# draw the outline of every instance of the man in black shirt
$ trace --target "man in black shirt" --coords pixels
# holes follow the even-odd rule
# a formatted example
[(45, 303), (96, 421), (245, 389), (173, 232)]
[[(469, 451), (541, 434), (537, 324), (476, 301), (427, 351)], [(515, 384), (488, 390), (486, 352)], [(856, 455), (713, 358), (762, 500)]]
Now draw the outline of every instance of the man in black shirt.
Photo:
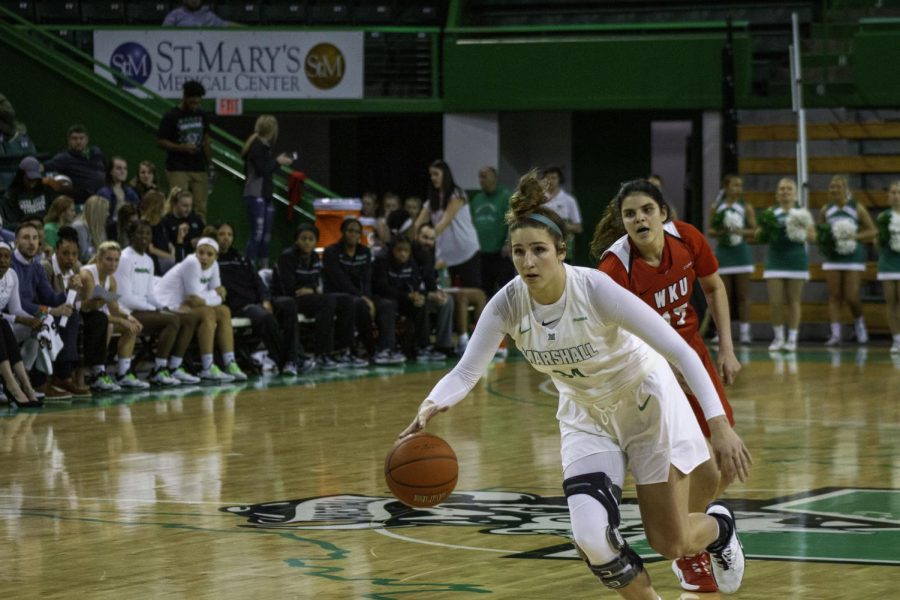
[(187, 256), (194, 252), (194, 244), (202, 235), (205, 223), (193, 209), (193, 197), (190, 192), (181, 190), (175, 193), (172, 211), (164, 216), (160, 223), (163, 227), (166, 235), (173, 245), (175, 250), (175, 262), (180, 262)]
[[(325, 293), (345, 293), (354, 297), (357, 329), (367, 348), (375, 364), (397, 364), (405, 362), (404, 354), (394, 351), (396, 315), (397, 306), (395, 302), (373, 295), (371, 283), (371, 250), (359, 243), (362, 229), (360, 221), (354, 218), (347, 218), (341, 224), (342, 237), (339, 241), (325, 249), (323, 276)], [(376, 321), (379, 332), (377, 347), (372, 337), (372, 319)]]
[(429, 333), (431, 329), (430, 319), (435, 316), (436, 346), (437, 351), (430, 352), (429, 360), (438, 360), (445, 358), (448, 353), (452, 352), (452, 321), (454, 313), (454, 300), (452, 295), (438, 288), (435, 264), (435, 241), (436, 237), (434, 229), (430, 223), (421, 224), (412, 245), (412, 255), (419, 267), (426, 295), (426, 305), (429, 322), (424, 329)]
[(60, 152), (44, 164), (47, 173), (59, 173), (67, 176), (72, 182), (72, 188), (66, 192), (80, 205), (106, 184), (106, 165), (104, 157), (99, 147), (89, 145), (89, 139), (87, 130), (83, 125), (75, 124), (68, 129), (67, 136), (67, 149)]
[(205, 221), (207, 213), (208, 181), (207, 170), (211, 156), (209, 137), (209, 117), (199, 108), (206, 90), (198, 81), (187, 81), (183, 87), (183, 96), (179, 105), (165, 113), (160, 123), (157, 134), (157, 145), (167, 151), (166, 169), (169, 186), (191, 191), (194, 198), (194, 208)]

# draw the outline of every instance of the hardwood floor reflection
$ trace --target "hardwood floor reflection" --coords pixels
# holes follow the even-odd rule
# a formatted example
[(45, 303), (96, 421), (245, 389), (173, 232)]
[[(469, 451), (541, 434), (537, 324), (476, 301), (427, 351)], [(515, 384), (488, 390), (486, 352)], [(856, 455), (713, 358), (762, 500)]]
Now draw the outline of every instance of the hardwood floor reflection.
[[(559, 444), (552, 387), (522, 362), (495, 363), (467, 400), (435, 420), (429, 430), (451, 442), (460, 460), (460, 481), (447, 503), (428, 511), (409, 511), (390, 499), (382, 475), (384, 454), (444, 369), (418, 367), (382, 369), (345, 379), (336, 376), (294, 381), (256, 381), (242, 387), (203, 388), (147, 393), (87, 404), (53, 405), (41, 412), (9, 413), (0, 418), (0, 524), (5, 552), (0, 593), (10, 598), (467, 598), (489, 593), (495, 598), (615, 597), (592, 577), (568, 545), (566, 510), (560, 487)], [(815, 600), (894, 597), (900, 554), (900, 365), (883, 348), (865, 352), (810, 350), (792, 358), (755, 349), (744, 352), (745, 369), (729, 393), (741, 433), (755, 455), (751, 481), (729, 490), (750, 559), (743, 588), (735, 599), (792, 598)], [(623, 533), (649, 561), (648, 569), (664, 599), (717, 596), (682, 594), (666, 562), (655, 560), (642, 535), (632, 486), (623, 505)]]

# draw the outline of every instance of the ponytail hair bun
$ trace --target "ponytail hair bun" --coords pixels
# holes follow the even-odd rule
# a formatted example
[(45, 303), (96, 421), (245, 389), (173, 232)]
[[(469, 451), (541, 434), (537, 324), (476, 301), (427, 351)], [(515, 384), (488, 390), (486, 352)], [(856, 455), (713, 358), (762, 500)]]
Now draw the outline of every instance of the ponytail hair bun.
[(538, 210), (548, 200), (544, 186), (538, 176), (537, 170), (532, 170), (520, 178), (517, 189), (512, 195), (509, 202), (509, 210), (506, 216), (507, 225), (512, 225)]

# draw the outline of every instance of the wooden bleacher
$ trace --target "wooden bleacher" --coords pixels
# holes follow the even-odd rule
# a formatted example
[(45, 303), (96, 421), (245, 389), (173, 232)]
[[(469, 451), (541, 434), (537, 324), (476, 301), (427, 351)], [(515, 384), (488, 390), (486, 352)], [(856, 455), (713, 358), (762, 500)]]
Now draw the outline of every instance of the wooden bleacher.
[[(846, 139), (900, 139), (900, 123), (892, 122), (878, 122), (844, 123), (816, 123), (807, 125), (807, 140)], [(739, 142), (748, 141), (797, 141), (797, 127), (793, 124), (783, 124), (781, 125), (743, 125), (738, 127), (738, 138)]]
[[(900, 173), (900, 157), (883, 155), (864, 155), (862, 156), (826, 156), (809, 158), (809, 172), (834, 174), (841, 173)], [(797, 169), (796, 157), (744, 158), (739, 159), (739, 171), (742, 175), (757, 174), (780, 174), (791, 175), (796, 173)]]

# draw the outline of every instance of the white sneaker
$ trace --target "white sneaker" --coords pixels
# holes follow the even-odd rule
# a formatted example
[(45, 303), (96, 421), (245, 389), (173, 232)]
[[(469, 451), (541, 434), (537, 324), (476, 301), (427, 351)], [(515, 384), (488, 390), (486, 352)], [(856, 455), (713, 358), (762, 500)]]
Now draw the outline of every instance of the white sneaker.
[(716, 345), (716, 346), (720, 344), (720, 339), (718, 334), (716, 334), (709, 340), (710, 345)]
[(374, 363), (378, 365), (382, 365), (395, 364), (393, 357), (393, 353), (385, 349), (386, 350), (381, 350), (375, 353), (372, 359)]
[(785, 343), (783, 339), (776, 338), (771, 343), (768, 348), (769, 351), (777, 351), (781, 350), (785, 347)]
[(166, 367), (163, 368), (155, 369), (151, 374), (148, 381), (152, 384), (163, 386), (175, 386), (180, 384), (180, 381), (172, 376)]
[(890, 350), (890, 354), (900, 354), (900, 342), (896, 342), (891, 346)]
[[(227, 365), (225, 371), (233, 380), (238, 381), (245, 381), (248, 379), (247, 375), (243, 372), (239, 366), (236, 361), (233, 361)], [(276, 366), (273, 361), (271, 370), (274, 370)]]
[(862, 344), (868, 343), (869, 339), (867, 331), (865, 325), (856, 324), (855, 328), (857, 343)]
[(743, 345), (748, 345), (752, 344), (752, 339), (750, 334), (748, 333), (744, 333), (739, 335), (739, 343)]
[(170, 372), (171, 377), (176, 380), (182, 383), (187, 384), (196, 384), (200, 382), (200, 378), (191, 374), (186, 371), (184, 367), (180, 367), (175, 370)]
[(830, 347), (837, 346), (841, 345), (841, 338), (838, 336), (832, 336), (823, 344), (827, 347)]
[(116, 383), (122, 388), (135, 390), (140, 389), (146, 389), (150, 388), (150, 384), (137, 378), (137, 376), (133, 373), (130, 372), (118, 378)]
[(230, 375), (222, 371), (217, 365), (213, 364), (207, 369), (202, 370), (199, 374), (200, 380), (222, 383), (226, 383), (234, 381), (234, 378)]
[(787, 340), (789, 341), (785, 342), (782, 349), (786, 352), (795, 352), (797, 349), (797, 342), (795, 341)]
[(114, 382), (112, 378), (106, 373), (101, 373), (95, 377), (90, 386), (92, 390), (100, 392), (117, 392), (121, 390), (121, 387)]
[(466, 332), (458, 336), (457, 352), (461, 355), (464, 353), (469, 341), (469, 336)]
[(741, 585), (745, 566), (745, 561), (743, 549), (737, 533), (736, 521), (732, 512), (722, 503), (717, 501), (710, 504), (705, 511), (708, 515), (718, 515), (730, 521), (732, 528), (732, 533), (725, 546), (717, 551), (708, 548), (712, 562), (713, 571), (719, 591), (727, 594), (737, 592)]

